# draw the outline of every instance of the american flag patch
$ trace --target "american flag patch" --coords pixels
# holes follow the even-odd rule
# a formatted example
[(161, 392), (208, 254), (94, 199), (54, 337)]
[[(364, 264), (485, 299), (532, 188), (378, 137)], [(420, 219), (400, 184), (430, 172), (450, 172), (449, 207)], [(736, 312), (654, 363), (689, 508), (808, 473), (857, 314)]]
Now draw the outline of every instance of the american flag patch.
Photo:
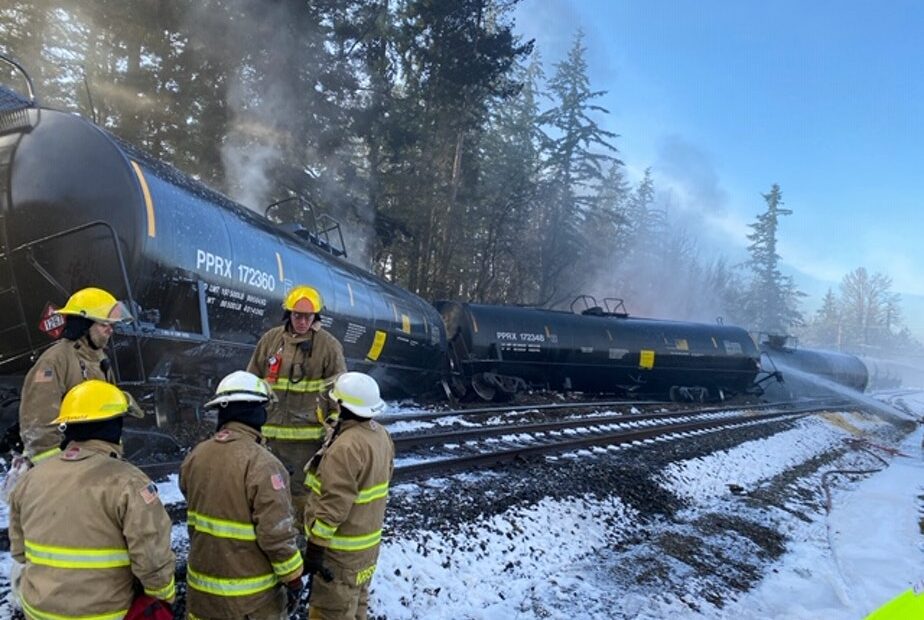
[(54, 377), (54, 371), (52, 367), (47, 367), (38, 371), (35, 376), (34, 381), (36, 383), (43, 383), (52, 381)]
[(156, 485), (152, 482), (145, 486), (139, 491), (143, 499), (146, 504), (150, 504), (158, 499), (158, 490)]
[(274, 489), (278, 491), (284, 489), (286, 486), (285, 482), (283, 478), (280, 474), (273, 474), (271, 477), (271, 482)]

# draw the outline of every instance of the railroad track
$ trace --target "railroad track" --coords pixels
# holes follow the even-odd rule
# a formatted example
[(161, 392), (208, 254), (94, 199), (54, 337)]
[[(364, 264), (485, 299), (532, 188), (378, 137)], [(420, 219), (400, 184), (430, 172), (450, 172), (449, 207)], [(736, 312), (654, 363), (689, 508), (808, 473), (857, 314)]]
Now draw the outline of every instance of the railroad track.
[[(684, 438), (699, 434), (802, 417), (834, 408), (856, 409), (862, 406), (842, 400), (814, 400), (796, 405), (792, 403), (775, 403), (663, 412), (644, 414), (593, 416), (528, 424), (504, 424), (426, 433), (405, 433), (394, 436), (398, 459), (427, 446), (474, 444), (475, 453), (447, 457), (443, 456), (395, 466), (393, 484), (504, 464), (528, 457), (594, 448), (608, 449), (612, 447)], [(179, 471), (180, 460), (146, 464), (140, 467), (153, 479), (160, 480)], [(179, 502), (165, 506), (174, 524), (186, 519), (186, 503)], [(477, 446), (477, 442), (511, 435), (517, 437), (486, 449)], [(3, 528), (0, 532), (0, 549), (8, 547), (7, 531)], [(597, 402), (582, 404), (588, 408), (598, 408), (607, 404)], [(565, 408), (579, 409), (573, 402)]]
[[(472, 428), (393, 434), (397, 458), (422, 447), (472, 441), (508, 435), (526, 435), (530, 436), (581, 429), (605, 427), (609, 425), (654, 425), (661, 420), (666, 427), (673, 420), (684, 420), (692, 416), (714, 416), (745, 409), (753, 411), (783, 408), (793, 405), (785, 402), (728, 406), (693, 409), (683, 409), (652, 413), (595, 415), (601, 408), (616, 407), (659, 406), (667, 403), (657, 401), (588, 401), (539, 405), (485, 407), (470, 409), (416, 412), (383, 417), (382, 422), (386, 424), (402, 421), (429, 422), (440, 419), (467, 416), (476, 416), (480, 417), (513, 412), (527, 413), (558, 410), (578, 416), (535, 423), (485, 424)], [(159, 480), (178, 472), (182, 460), (170, 460), (162, 462), (144, 464), (139, 467), (154, 480)], [(844, 402), (820, 399), (801, 402), (802, 406), (814, 405), (831, 407)], [(396, 476), (404, 470), (399, 465), (396, 469)], [(562, 443), (562, 449), (567, 449), (567, 443)]]
[[(422, 447), (439, 445), (450, 446), (452, 452), (465, 443), (474, 453), (430, 458), (396, 466), (393, 481), (399, 482), (439, 476), (481, 467), (489, 467), (532, 456), (565, 452), (595, 447), (606, 447), (656, 441), (801, 417), (838, 407), (854, 409), (860, 406), (840, 400), (830, 401), (781, 408), (778, 403), (740, 408), (715, 408), (689, 412), (676, 412), (631, 416), (612, 416), (541, 423), (530, 425), (509, 425), (400, 436), (394, 438), (399, 455)], [(484, 447), (486, 439), (509, 436), (504, 447)]]

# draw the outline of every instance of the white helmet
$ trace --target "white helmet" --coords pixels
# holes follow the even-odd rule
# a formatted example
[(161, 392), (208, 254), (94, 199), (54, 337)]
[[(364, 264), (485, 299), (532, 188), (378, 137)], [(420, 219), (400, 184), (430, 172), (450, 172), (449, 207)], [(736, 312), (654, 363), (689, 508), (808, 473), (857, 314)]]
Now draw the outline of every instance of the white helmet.
[(330, 397), (345, 406), (349, 411), (358, 416), (366, 418), (372, 418), (382, 413), (386, 409), (386, 404), (381, 398), (378, 384), (371, 376), (358, 372), (346, 372), (337, 378), (330, 393)]
[(264, 380), (251, 373), (244, 371), (234, 371), (222, 379), (216, 389), (215, 397), (205, 404), (205, 408), (212, 408), (226, 405), (233, 402), (254, 402), (265, 403), (272, 399), (272, 394), (270, 388)]

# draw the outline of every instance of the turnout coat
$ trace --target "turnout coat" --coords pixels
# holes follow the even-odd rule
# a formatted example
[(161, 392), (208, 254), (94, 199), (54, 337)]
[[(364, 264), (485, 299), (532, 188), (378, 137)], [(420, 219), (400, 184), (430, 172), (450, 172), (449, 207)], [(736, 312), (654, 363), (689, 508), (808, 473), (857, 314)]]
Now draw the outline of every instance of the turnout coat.
[(135, 597), (134, 578), (139, 581), (145, 593), (159, 599), (171, 601), (175, 594), (175, 559), (170, 543), (171, 522), (159, 498), (156, 486), (138, 468), (123, 460), (120, 446), (99, 440), (69, 443), (65, 451), (47, 459), (25, 473), (11, 493), (9, 534), (11, 555), (17, 562), (24, 563), (20, 588), (21, 603), (28, 618), (85, 617), (100, 620), (119, 620), (125, 615)]

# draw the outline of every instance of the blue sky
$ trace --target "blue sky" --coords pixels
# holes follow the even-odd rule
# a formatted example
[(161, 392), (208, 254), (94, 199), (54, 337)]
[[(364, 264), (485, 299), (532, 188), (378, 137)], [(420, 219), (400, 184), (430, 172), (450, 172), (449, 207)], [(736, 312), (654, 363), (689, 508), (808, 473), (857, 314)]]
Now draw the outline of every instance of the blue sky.
[(548, 75), (567, 52), (576, 29), (584, 29), (592, 88), (609, 92), (599, 101), (612, 112), (598, 120), (621, 136), (616, 143), (631, 175), (652, 166), (657, 184), (670, 200), (671, 212), (699, 237), (704, 251), (719, 250), (735, 260), (745, 252), (747, 225), (766, 206), (760, 194), (779, 182), (786, 206), (795, 212), (782, 223), (780, 254), (800, 288), (810, 294), (802, 309), (809, 315), (829, 285), (836, 288), (844, 274), (860, 266), (888, 274), (903, 297), (904, 322), (920, 337), (924, 337), (924, 255), (920, 231), (924, 230), (924, 42), (924, 2), (902, 1), (686, 1), (524, 0), (515, 12), (516, 30), (526, 38), (535, 38)]

